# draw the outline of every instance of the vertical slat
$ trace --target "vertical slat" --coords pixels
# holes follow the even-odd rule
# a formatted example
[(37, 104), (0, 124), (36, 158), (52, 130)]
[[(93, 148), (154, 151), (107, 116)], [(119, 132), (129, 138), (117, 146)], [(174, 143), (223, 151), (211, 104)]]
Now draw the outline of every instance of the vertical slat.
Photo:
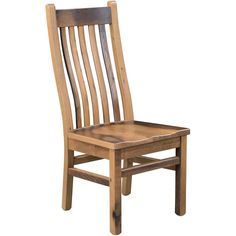
[(76, 128), (80, 128), (81, 126), (81, 115), (80, 104), (80, 100), (76, 85), (74, 74), (72, 68), (71, 61), (69, 55), (68, 46), (67, 42), (66, 31), (65, 27), (61, 27), (63, 28), (60, 28), (61, 41), (62, 45), (62, 50), (66, 68), (70, 83), (74, 100), (75, 109), (76, 123)]
[(111, 63), (109, 51), (107, 42), (107, 38), (106, 34), (105, 25), (99, 25), (99, 30), (101, 45), (103, 57), (109, 84), (111, 96), (112, 98), (112, 102), (114, 115), (114, 119), (115, 121), (119, 121), (120, 119), (120, 114), (118, 98), (116, 86), (113, 72)]
[(98, 50), (96, 36), (95, 31), (95, 27), (94, 25), (90, 25), (88, 26), (89, 32), (90, 44), (91, 46), (93, 58), (94, 63), (99, 85), (100, 92), (102, 104), (103, 114), (103, 119), (104, 123), (108, 123), (110, 120), (109, 113), (109, 109), (107, 96), (102, 69), (100, 59)]
[(76, 42), (75, 35), (74, 27), (69, 27), (69, 35), (71, 50), (75, 68), (80, 89), (81, 93), (82, 101), (83, 105), (84, 121), (84, 126), (88, 126), (90, 125), (90, 121), (89, 106), (87, 93), (81, 68), (77, 48)]
[(110, 185), (109, 183), (110, 189), (110, 232), (115, 235), (117, 235), (122, 232), (121, 231), (121, 161), (120, 152), (115, 150), (110, 150), (109, 156), (110, 170)]
[(92, 73), (89, 59), (87, 49), (86, 43), (85, 41), (84, 26), (79, 26), (78, 28), (78, 32), (80, 44), (81, 53), (83, 61), (86, 74), (90, 91), (92, 103), (93, 111), (93, 121), (95, 125), (98, 124), (99, 124), (99, 113), (97, 95), (96, 90)]
[(188, 137), (184, 136), (182, 137), (181, 138), (181, 142), (180, 147), (176, 149), (176, 157), (177, 155), (180, 159), (180, 164), (176, 166), (176, 187), (175, 206), (175, 210), (176, 214), (181, 216), (185, 214), (186, 210), (186, 152), (187, 142), (187, 138)]
[(127, 120), (133, 120), (133, 112), (131, 96), (127, 78), (126, 72), (123, 55), (120, 36), (118, 20), (117, 11), (117, 6), (115, 1), (109, 1), (107, 6), (111, 8), (112, 23), (110, 25), (110, 30), (111, 34), (113, 51), (118, 79), (122, 100), (124, 112), (124, 119)]
[(55, 7), (52, 3), (46, 6), (47, 23), (48, 25), (48, 31), (50, 46), (52, 60), (54, 71), (56, 82), (58, 92), (59, 96), (61, 110), (62, 114), (64, 132), (65, 136), (69, 130), (73, 129), (73, 123), (69, 97), (66, 84), (65, 76), (63, 68), (62, 55), (61, 56), (60, 43), (58, 33), (56, 17), (56, 12)]

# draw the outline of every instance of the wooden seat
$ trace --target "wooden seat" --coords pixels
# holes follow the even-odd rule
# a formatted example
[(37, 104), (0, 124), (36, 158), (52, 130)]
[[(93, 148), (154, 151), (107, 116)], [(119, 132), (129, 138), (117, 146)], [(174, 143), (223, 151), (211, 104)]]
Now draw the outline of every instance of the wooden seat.
[(156, 124), (149, 123), (137, 121), (123, 121), (107, 124), (97, 125), (74, 130), (68, 134), (68, 138), (72, 139), (92, 144), (95, 144), (102, 147), (113, 149), (119, 149), (138, 145), (150, 143), (157, 141), (183, 136), (189, 134), (189, 129), (171, 126)]
[[(110, 232), (118, 235), (121, 231), (121, 193), (128, 196), (131, 192), (132, 175), (161, 168), (172, 170), (176, 173), (175, 213), (184, 216), (186, 208), (186, 140), (190, 129), (166, 125), (148, 123), (134, 120), (131, 96), (124, 61), (119, 30), (116, 1), (109, 1), (107, 7), (57, 10), (53, 4), (46, 5), (46, 10), (50, 45), (52, 60), (63, 120), (64, 138), (64, 170), (62, 204), (63, 210), (70, 210), (72, 203), (73, 178), (76, 177), (110, 187)], [(104, 159), (109, 160), (109, 177), (90, 172), (76, 167), (76, 165)], [(161, 151), (170, 149), (176, 149), (175, 156), (163, 159), (146, 157), (145, 154)], [(76, 156), (75, 150), (84, 154)], [(123, 168), (121, 166), (123, 160)]]

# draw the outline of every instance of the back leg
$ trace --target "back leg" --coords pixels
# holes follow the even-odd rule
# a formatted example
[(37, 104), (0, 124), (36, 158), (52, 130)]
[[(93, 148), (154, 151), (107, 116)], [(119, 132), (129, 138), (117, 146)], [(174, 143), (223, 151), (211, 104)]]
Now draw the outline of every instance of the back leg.
[[(131, 192), (132, 179), (132, 175), (131, 175), (127, 177), (125, 177), (123, 178), (122, 183), (122, 194), (125, 195), (129, 195)], [(127, 160), (124, 160), (123, 165), (124, 168), (132, 167), (133, 166), (133, 162), (129, 159), (125, 159)]]
[(181, 145), (180, 147), (176, 149), (176, 155), (179, 156), (180, 160), (180, 164), (176, 166), (176, 187), (175, 206), (175, 212), (176, 214), (181, 216), (185, 214), (186, 210), (186, 146), (187, 138), (188, 137), (185, 136), (181, 137)]
[(68, 210), (71, 209), (72, 201), (73, 179), (73, 176), (70, 176), (69, 173), (69, 168), (73, 167), (73, 165), (74, 151), (68, 150), (66, 145), (65, 145), (64, 164), (64, 168), (63, 183), (62, 202), (62, 207), (64, 210)]

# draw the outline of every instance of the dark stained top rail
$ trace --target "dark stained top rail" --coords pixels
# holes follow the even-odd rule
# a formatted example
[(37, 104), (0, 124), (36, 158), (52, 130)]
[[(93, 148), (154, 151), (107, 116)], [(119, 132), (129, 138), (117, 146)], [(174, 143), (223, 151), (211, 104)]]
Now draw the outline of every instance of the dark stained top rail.
[(111, 11), (110, 7), (100, 7), (98, 8), (90, 8), (76, 9), (60, 10), (56, 10), (57, 24), (58, 27), (79, 26), (87, 25), (104, 24), (111, 24)]

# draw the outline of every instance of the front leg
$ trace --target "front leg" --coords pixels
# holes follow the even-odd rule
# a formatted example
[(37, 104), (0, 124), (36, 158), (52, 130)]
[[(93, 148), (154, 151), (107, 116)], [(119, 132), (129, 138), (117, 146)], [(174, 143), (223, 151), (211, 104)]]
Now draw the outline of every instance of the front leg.
[(117, 235), (121, 233), (121, 161), (120, 152), (115, 150), (110, 150), (109, 160), (110, 166), (110, 232), (115, 235)]
[(181, 137), (181, 144), (179, 148), (177, 148), (176, 152), (176, 156), (179, 156), (180, 160), (180, 164), (176, 166), (176, 189), (175, 206), (175, 210), (176, 214), (181, 216), (185, 214), (186, 210), (186, 152), (187, 142), (187, 138), (188, 137), (185, 136)]

